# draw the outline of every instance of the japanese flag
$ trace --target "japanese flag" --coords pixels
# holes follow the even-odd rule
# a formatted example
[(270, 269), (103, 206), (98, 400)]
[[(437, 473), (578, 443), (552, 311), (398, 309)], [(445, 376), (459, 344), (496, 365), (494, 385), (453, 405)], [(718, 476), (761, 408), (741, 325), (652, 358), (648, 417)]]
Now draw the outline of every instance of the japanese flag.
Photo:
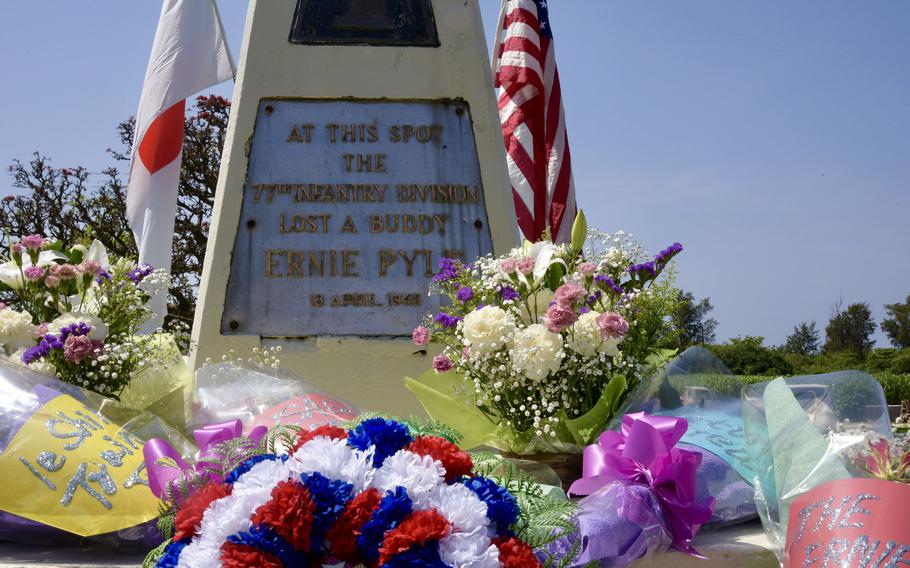
[[(232, 77), (234, 73), (234, 66), (214, 0), (164, 0), (147, 70), (136, 118), (127, 195), (127, 218), (134, 233), (139, 251), (139, 262), (170, 270), (180, 171), (184, 124), (185, 98)], [(159, 324), (164, 312), (164, 297), (158, 302)]]

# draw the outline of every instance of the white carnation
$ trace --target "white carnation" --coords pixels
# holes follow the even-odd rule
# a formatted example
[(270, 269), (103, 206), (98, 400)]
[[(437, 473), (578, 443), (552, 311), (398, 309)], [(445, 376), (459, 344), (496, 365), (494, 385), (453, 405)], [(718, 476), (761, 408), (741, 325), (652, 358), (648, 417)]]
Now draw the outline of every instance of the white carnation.
[(32, 323), (31, 315), (21, 312), (6, 308), (8, 309), (0, 309), (0, 342), (5, 348), (8, 353), (36, 345), (34, 334), (36, 328)]
[(471, 347), (472, 352), (483, 354), (495, 351), (504, 345), (508, 336), (515, 328), (514, 318), (509, 314), (497, 306), (486, 306), (472, 312), (465, 316), (462, 329), (466, 344)]
[(354, 450), (348, 446), (346, 440), (337, 440), (324, 436), (318, 436), (303, 445), (288, 461), (288, 467), (293, 474), (318, 472), (330, 479), (338, 479), (353, 484), (355, 492), (360, 492), (370, 485), (375, 470), (372, 465), (374, 451), (372, 447), (365, 451)]
[(88, 336), (92, 339), (102, 341), (108, 336), (108, 326), (99, 318), (95, 316), (80, 312), (68, 312), (63, 314), (51, 322), (48, 327), (48, 333), (54, 334), (58, 334), (64, 327), (81, 322), (84, 323), (92, 328)]
[(423, 500), (414, 505), (417, 510), (435, 509), (443, 513), (456, 532), (469, 533), (481, 528), (481, 533), (486, 534), (486, 527), (490, 524), (487, 515), (487, 505), (476, 494), (463, 484), (454, 484), (452, 485), (440, 485), (429, 492)]
[(561, 335), (549, 331), (543, 324), (533, 324), (515, 334), (512, 347), (509, 353), (513, 366), (534, 382), (540, 382), (550, 374), (558, 371), (564, 356)]
[(404, 487), (412, 500), (421, 500), (432, 490), (444, 482), (445, 470), (441, 463), (429, 456), (422, 456), (406, 450), (401, 450), (385, 460), (381, 468), (376, 473), (372, 485), (382, 491), (394, 490), (398, 486)]
[(571, 349), (577, 353), (585, 357), (593, 357), (597, 352), (603, 341), (596, 319), (600, 314), (594, 310), (581, 315), (576, 323), (572, 326), (571, 331), (568, 337), (568, 344)]
[(471, 533), (453, 533), (444, 537), (439, 543), (440, 558), (445, 564), (462, 568), (497, 568), (502, 565), (499, 559), (499, 549), (491, 543), (490, 539), (485, 530), (478, 529)]

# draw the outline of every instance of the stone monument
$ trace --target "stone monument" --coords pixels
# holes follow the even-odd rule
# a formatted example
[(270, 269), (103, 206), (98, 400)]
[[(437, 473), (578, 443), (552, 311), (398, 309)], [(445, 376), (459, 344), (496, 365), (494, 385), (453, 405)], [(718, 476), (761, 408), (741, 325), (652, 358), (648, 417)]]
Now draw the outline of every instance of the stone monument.
[(228, 351), (247, 352), (258, 346), (282, 346), (282, 365), (309, 381), (364, 408), (406, 415), (420, 411), (415, 399), (402, 387), (402, 378), (429, 370), (431, 354), (414, 346), (408, 338), (425, 313), (438, 308), (425, 292), (441, 257), (471, 258), (491, 252), (502, 254), (517, 243), (517, 231), (478, 0), (252, 0), (249, 9), (194, 326), (194, 365)]

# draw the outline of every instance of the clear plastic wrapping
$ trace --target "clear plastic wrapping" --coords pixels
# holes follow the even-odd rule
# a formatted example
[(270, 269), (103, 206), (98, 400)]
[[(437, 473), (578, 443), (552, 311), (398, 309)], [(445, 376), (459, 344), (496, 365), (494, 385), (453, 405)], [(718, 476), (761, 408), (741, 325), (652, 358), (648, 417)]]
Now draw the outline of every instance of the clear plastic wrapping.
[(325, 424), (341, 424), (353, 420), (360, 412), (355, 406), (323, 391), (282, 369), (265, 367), (241, 362), (225, 362), (217, 364), (205, 366), (196, 371), (196, 388), (191, 405), (193, 413), (187, 430), (199, 428), (207, 424), (239, 419), (243, 422), (244, 430), (248, 432), (257, 426), (273, 427), (277, 424), (291, 425), (309, 429)]
[(887, 405), (881, 386), (870, 376), (860, 371), (846, 371), (829, 374), (783, 378), (743, 388), (743, 412), (749, 452), (756, 471), (755, 499), (766, 531), (782, 557), (787, 534), (790, 507), (794, 500), (809, 491), (828, 482), (867, 475), (856, 466), (855, 457), (866, 447), (868, 439), (876, 437), (891, 438), (891, 432)]

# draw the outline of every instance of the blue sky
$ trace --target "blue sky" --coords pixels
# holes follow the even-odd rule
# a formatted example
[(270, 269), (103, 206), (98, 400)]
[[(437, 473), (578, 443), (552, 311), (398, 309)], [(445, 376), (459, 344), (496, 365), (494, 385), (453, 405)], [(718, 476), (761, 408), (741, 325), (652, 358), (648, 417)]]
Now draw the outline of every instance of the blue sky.
[[(902, 0), (768, 2), (764, 0), (616, 1), (551, 0), (550, 6), (564, 94), (578, 198), (591, 223), (605, 230), (625, 229), (655, 251), (678, 239), (687, 249), (678, 261), (680, 286), (714, 303), (719, 339), (742, 334), (763, 335), (772, 343), (780, 343), (798, 321), (815, 319), (823, 329), (834, 301), (868, 301), (880, 322), (884, 304), (903, 300), (910, 290), (910, 5)], [(89, 0), (6, 2), (0, 22), (0, 54), (5, 78), (0, 89), (0, 164), (41, 149), (60, 166), (85, 165), (96, 172), (110, 162), (104, 150), (116, 142), (114, 125), (135, 112), (160, 7), (160, 1)], [(232, 50), (239, 55), (246, 1), (219, 1)], [(481, 0), (488, 38), (495, 24), (498, 1)], [(10, 179), (0, 177), (0, 192), (11, 192)], [(215, 90), (230, 97), (232, 84)]]

